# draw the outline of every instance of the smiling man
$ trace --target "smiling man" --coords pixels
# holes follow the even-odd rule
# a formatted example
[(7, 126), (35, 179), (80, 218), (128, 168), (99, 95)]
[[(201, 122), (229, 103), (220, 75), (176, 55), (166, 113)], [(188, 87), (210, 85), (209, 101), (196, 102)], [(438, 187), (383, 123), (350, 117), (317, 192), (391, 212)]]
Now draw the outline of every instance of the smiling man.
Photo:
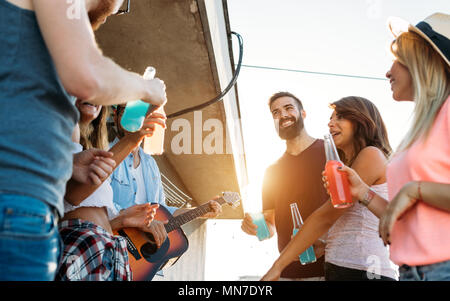
[[(306, 113), (300, 100), (290, 92), (278, 92), (269, 99), (269, 107), (280, 138), (286, 141), (286, 151), (280, 159), (266, 170), (264, 180), (262, 197), (263, 201), (263, 213), (270, 232), (271, 238), (276, 231), (278, 239), (278, 246), (280, 253), (290, 241), (293, 229), (290, 207), (290, 203), (296, 203), (304, 220), (325, 202), (328, 198), (321, 179), (325, 164), (325, 158), (323, 140), (313, 138), (306, 131), (304, 127), (304, 121)], [(317, 261), (303, 266), (297, 257), (281, 274), (281, 280), (323, 280), (324, 273), (323, 264), (324, 243), (319, 241), (314, 245)], [(246, 213), (241, 227), (244, 232), (251, 235), (256, 235), (257, 226), (253, 223), (251, 216)]]

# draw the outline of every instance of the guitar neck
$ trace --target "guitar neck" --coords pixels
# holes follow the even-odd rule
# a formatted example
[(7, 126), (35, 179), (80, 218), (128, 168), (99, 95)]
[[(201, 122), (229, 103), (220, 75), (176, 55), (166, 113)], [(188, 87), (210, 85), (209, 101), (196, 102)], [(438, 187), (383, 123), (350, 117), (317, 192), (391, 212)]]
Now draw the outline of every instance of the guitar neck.
[[(184, 213), (172, 218), (165, 226), (166, 232), (168, 233), (195, 219), (207, 213), (212, 211), (208, 202), (194, 209), (188, 211)], [(216, 200), (220, 205), (222, 205), (226, 202), (221, 196), (220, 198)]]

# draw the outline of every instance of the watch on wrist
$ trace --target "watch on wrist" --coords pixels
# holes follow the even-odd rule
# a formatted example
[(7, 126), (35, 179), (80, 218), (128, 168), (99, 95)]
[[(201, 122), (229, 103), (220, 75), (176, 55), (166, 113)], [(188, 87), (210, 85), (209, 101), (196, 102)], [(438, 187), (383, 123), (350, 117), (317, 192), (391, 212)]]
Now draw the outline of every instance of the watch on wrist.
[(367, 192), (365, 194), (362, 200), (359, 200), (359, 203), (367, 207), (370, 203), (374, 197), (375, 196), (375, 192), (369, 188)]

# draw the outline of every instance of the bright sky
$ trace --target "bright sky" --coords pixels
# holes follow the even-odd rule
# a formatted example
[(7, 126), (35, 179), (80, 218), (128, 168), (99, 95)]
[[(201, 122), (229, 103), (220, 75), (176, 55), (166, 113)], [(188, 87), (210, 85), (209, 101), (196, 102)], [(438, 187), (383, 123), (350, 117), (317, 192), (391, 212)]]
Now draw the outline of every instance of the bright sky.
[[(244, 39), (244, 65), (259, 66), (380, 78), (384, 79), (392, 63), (388, 50), (391, 38), (386, 25), (389, 16), (398, 16), (415, 25), (434, 12), (450, 13), (450, 1), (446, 0), (318, 0), (314, 1), (300, 0), (227, 0), (231, 30), (239, 33)], [(389, 82), (385, 80), (362, 79), (242, 67), (237, 83), (249, 180), (249, 199), (243, 201), (244, 211), (261, 211), (261, 187), (264, 170), (284, 153), (285, 146), (276, 133), (267, 104), (268, 98), (275, 92), (288, 91), (298, 96), (302, 101), (307, 114), (304, 126), (310, 135), (321, 139), (328, 131), (327, 123), (331, 114), (328, 104), (343, 97), (352, 95), (365, 97), (375, 103), (380, 111), (388, 130), (391, 146), (395, 149), (406, 131), (412, 110), (412, 103), (397, 103), (392, 98)], [(268, 241), (258, 242), (257, 238), (246, 235), (240, 229), (240, 220), (208, 221), (208, 234), (206, 256), (206, 280), (236, 280), (245, 275), (263, 275), (278, 255), (275, 237)], [(233, 37), (233, 51), (237, 62), (239, 50)]]

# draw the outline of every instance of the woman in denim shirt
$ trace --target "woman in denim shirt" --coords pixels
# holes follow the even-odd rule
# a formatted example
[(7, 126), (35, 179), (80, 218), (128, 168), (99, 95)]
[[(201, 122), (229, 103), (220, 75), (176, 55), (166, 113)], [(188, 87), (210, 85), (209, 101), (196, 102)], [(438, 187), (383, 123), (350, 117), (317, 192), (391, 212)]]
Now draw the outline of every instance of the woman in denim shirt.
[[(157, 203), (166, 207), (172, 215), (176, 216), (192, 209), (183, 208), (169, 207), (165, 204), (165, 198), (162, 186), (160, 172), (154, 159), (149, 155), (143, 152), (142, 147), (136, 147), (115, 170), (111, 177), (111, 185), (113, 189), (114, 195), (113, 201), (116, 208), (120, 213), (118, 218), (114, 219), (111, 223), (113, 230), (122, 228), (120, 219), (124, 212), (134, 206), (146, 203)], [(160, 247), (165, 240), (167, 236), (163, 221), (153, 220), (144, 231), (154, 234), (156, 245)], [(118, 135), (120, 139), (133, 134), (128, 132), (121, 127), (120, 122), (124, 110), (124, 106), (118, 106), (115, 112), (114, 119)], [(210, 200), (211, 211), (200, 217), (203, 218), (215, 218), (222, 212), (221, 207), (219, 203), (214, 200)], [(143, 123), (156, 123), (157, 119), (150, 116)], [(117, 143), (117, 138), (113, 143)]]

